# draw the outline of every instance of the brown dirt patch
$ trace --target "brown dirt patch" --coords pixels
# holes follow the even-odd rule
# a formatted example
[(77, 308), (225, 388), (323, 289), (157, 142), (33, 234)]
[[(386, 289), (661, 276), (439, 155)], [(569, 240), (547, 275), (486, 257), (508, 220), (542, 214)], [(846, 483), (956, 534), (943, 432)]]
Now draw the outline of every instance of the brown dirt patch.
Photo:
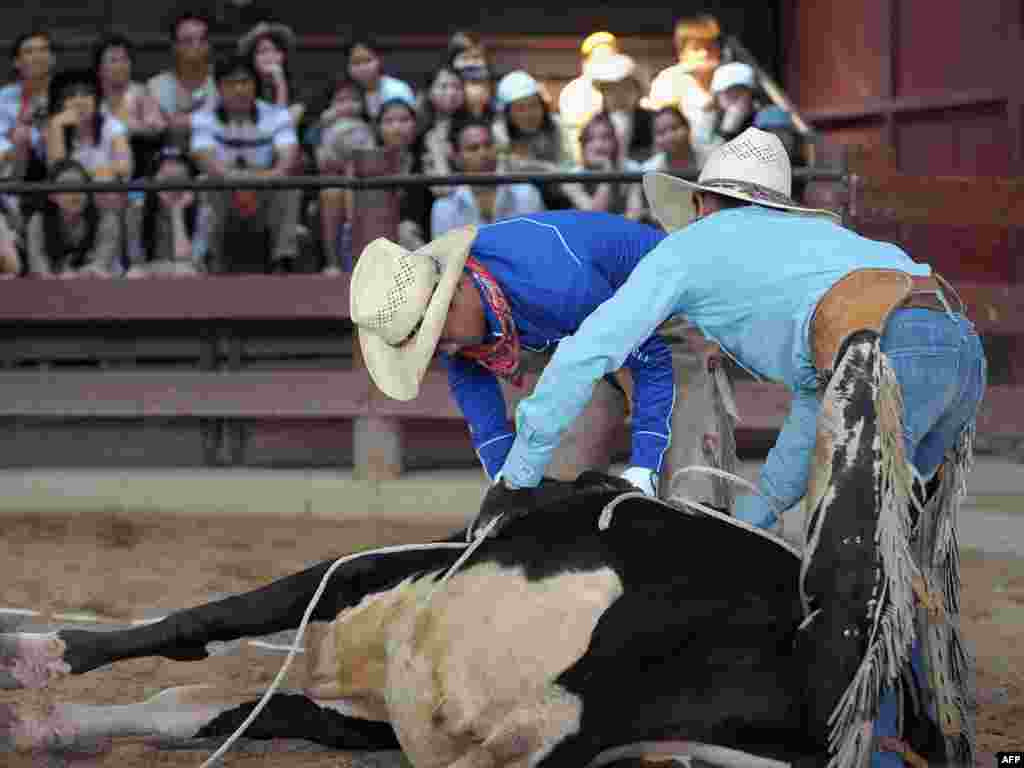
[[(370, 522), (335, 523), (313, 520), (162, 518), (113, 512), (107, 515), (31, 516), (4, 519), (0, 539), (0, 604), (7, 607), (27, 607), (47, 611), (88, 611), (114, 619), (136, 618), (199, 603), (223, 594), (248, 590), (327, 558), (374, 546), (431, 540), (451, 532), (436, 526)], [(979, 750), (990, 754), (1001, 749), (1024, 747), (1024, 559), (993, 557), (967, 552), (963, 563), (965, 632), (978, 657), (978, 682), (980, 690), (1005, 689), (1008, 697), (979, 707)], [(248, 652), (191, 663), (149, 659), (130, 661), (64, 681), (46, 693), (0, 692), (0, 701), (53, 700), (98, 704), (139, 702), (166, 687), (202, 683), (262, 690), (276, 674), (285, 657)], [(204, 751), (161, 751), (140, 742), (126, 741), (94, 763), (105, 768), (197, 768), (210, 754)], [(344, 753), (259, 754), (230, 751), (223, 764), (230, 767), (348, 768), (352, 757)], [(36, 768), (32, 758), (5, 756), (4, 765), (13, 768)]]

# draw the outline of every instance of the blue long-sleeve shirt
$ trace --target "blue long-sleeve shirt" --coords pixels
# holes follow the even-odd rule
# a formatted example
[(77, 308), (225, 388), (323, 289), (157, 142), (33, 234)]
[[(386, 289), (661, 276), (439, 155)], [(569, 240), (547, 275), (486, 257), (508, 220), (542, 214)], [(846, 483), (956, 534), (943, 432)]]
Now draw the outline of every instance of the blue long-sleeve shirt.
[(594, 381), (623, 362), (637, 343), (668, 317), (681, 313), (742, 366), (759, 377), (784, 383), (794, 395), (791, 411), (761, 473), (760, 489), (766, 498), (752, 497), (742, 516), (754, 522), (768, 521), (773, 513), (790, 507), (805, 494), (819, 405), (816, 398), (816, 374), (810, 349), (809, 324), (816, 304), (832, 285), (849, 273), (860, 268), (891, 268), (917, 275), (930, 275), (930, 266), (913, 262), (898, 246), (864, 238), (823, 217), (801, 216), (754, 205), (721, 211), (673, 233), (639, 263), (623, 287), (585, 320), (578, 332), (561, 344), (530, 397), (520, 402), (516, 414), (517, 435), (502, 475), (518, 487), (537, 486), (562, 433), (583, 409)]
[[(597, 308), (623, 286), (642, 259), (664, 239), (662, 231), (612, 215), (593, 212), (555, 211), (514, 218), (481, 227), (469, 252), (494, 275), (509, 304), (522, 347), (535, 351), (551, 350), (565, 342)], [(669, 442), (674, 390), (670, 349), (663, 339), (653, 334), (653, 328), (624, 355), (621, 363), (631, 371), (634, 384), (631, 464), (657, 471)], [(474, 446), (487, 474), (493, 478), (504, 465), (516, 433), (508, 418), (506, 403), (497, 378), (474, 360), (442, 354), (452, 395), (467, 419)], [(491, 341), (501, 332), (496, 316), (484, 300)], [(586, 387), (586, 401), (591, 397), (594, 381)]]

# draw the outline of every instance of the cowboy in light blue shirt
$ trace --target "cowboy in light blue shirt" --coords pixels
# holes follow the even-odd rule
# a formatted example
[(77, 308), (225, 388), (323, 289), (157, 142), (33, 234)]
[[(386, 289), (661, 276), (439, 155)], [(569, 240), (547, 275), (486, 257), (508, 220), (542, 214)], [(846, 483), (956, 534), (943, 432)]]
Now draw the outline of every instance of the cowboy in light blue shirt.
[[(562, 341), (531, 395), (519, 404), (516, 414), (516, 437), (498, 481), (486, 495), (474, 527), (476, 533), (498, 518), (492, 532), (530, 510), (532, 495), (565, 428), (580, 413), (597, 379), (620, 366), (632, 349), (666, 319), (681, 313), (753, 376), (785, 384), (793, 396), (791, 410), (761, 472), (758, 494), (739, 498), (734, 513), (739, 519), (765, 528), (806, 494), (821, 407), (817, 388), (825, 372), (816, 370), (811, 349), (811, 321), (819, 301), (845, 276), (862, 269), (894, 270), (913, 276), (930, 276), (930, 266), (914, 262), (897, 246), (864, 238), (845, 228), (828, 212), (803, 208), (790, 199), (791, 167), (779, 138), (753, 127), (711, 154), (696, 185), (662, 174), (648, 174), (643, 182), (658, 220), (672, 233), (639, 263), (624, 285), (585, 320), (576, 333)], [(925, 303), (901, 304), (892, 313), (880, 341), (902, 391), (905, 452), (922, 478), (929, 478), (973, 422), (985, 385), (986, 368), (981, 343), (972, 325), (936, 290), (935, 306)], [(882, 697), (875, 735), (898, 737), (896, 696), (891, 689)], [(873, 767), (898, 768), (902, 762), (896, 751), (874, 752)]]

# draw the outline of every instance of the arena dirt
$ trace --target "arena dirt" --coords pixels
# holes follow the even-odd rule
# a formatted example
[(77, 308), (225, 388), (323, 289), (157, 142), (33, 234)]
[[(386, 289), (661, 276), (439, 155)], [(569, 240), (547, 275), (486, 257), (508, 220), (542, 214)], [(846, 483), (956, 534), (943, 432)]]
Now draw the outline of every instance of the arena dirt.
[[(202, 602), (218, 595), (247, 590), (330, 557), (375, 546), (431, 540), (450, 532), (435, 526), (364, 522), (336, 524), (315, 520), (158, 518), (120, 513), (106, 515), (5, 517), (0, 538), (0, 605), (55, 612), (84, 611), (120, 620), (153, 615)], [(980, 766), (993, 766), (991, 752), (1024, 745), (1024, 560), (967, 553), (963, 561), (965, 630), (978, 656)], [(261, 692), (276, 674), (285, 657), (244, 651), (189, 664), (150, 658), (126, 662), (63, 681), (46, 692), (0, 692), (0, 701), (18, 701), (44, 707), (49, 701), (113, 704), (140, 701), (166, 687), (202, 683)], [(139, 741), (118, 742), (111, 752), (78, 765), (126, 768), (198, 768), (210, 753), (202, 750), (164, 751)], [(223, 765), (239, 767), (272, 766), (283, 768), (344, 768), (371, 764), (355, 755), (335, 752), (274, 752), (241, 750), (228, 753)], [(35, 768), (46, 763), (30, 756), (3, 755), (0, 763), (11, 768)], [(290, 683), (299, 683), (305, 671), (298, 660)]]

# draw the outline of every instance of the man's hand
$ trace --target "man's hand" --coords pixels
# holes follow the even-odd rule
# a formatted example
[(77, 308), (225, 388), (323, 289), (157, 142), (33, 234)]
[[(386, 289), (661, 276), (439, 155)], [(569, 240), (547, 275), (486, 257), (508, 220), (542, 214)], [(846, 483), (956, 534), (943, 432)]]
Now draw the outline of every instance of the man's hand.
[(536, 488), (511, 488), (504, 479), (500, 478), (487, 490), (476, 518), (467, 530), (467, 538), (471, 541), (481, 536), (488, 525), (497, 518), (501, 518), (489, 534), (493, 538), (512, 521), (527, 514), (535, 505)]
[(625, 469), (621, 475), (622, 479), (627, 481), (633, 486), (635, 490), (640, 490), (646, 495), (652, 497), (657, 497), (658, 475), (652, 470), (644, 467), (632, 466)]

